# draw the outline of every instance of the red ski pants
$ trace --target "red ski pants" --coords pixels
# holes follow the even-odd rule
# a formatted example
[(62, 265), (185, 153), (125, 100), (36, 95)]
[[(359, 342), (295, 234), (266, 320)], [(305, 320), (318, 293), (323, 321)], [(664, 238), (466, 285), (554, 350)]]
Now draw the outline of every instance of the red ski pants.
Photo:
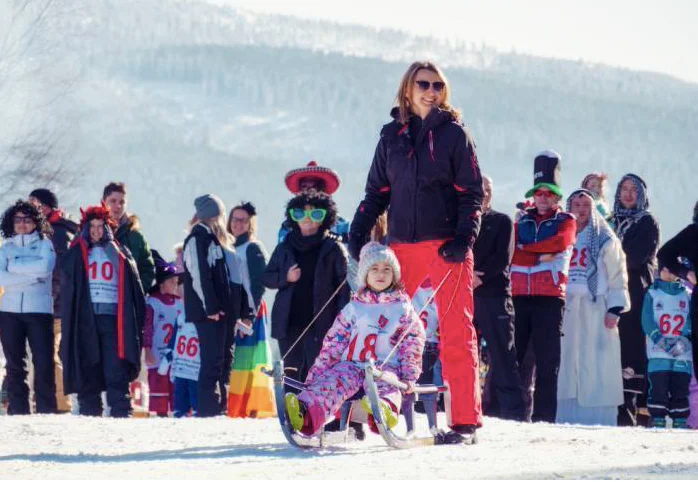
[(400, 262), (402, 279), (408, 293), (411, 297), (423, 280), (428, 276), (435, 291), (451, 269), (451, 272), (435, 296), (438, 311), (440, 339), (440, 355), (444, 379), (449, 386), (450, 396), (450, 405), (446, 403), (446, 408), (449, 426), (470, 424), (482, 426), (482, 416), (479, 377), (479, 363), (476, 331), (473, 324), (473, 254), (469, 252), (465, 262), (459, 264), (447, 263), (437, 253), (444, 240), (413, 243), (395, 243), (390, 245)]

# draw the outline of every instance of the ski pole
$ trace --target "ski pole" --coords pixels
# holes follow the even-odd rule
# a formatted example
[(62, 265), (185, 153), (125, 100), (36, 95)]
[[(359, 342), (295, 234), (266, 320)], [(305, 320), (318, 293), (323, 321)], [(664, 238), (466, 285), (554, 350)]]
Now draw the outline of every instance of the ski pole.
[[(395, 345), (388, 354), (385, 359), (380, 366), (381, 370), (395, 352), (399, 346), (404, 340), (410, 331), (414, 323), (417, 321), (421, 322), (421, 319), (417, 316), (408, 326), (401, 335)], [(450, 268), (440, 283), (429, 298), (426, 301), (424, 305), (417, 313), (424, 311), (433, 300), (440, 289), (451, 274), (454, 268)]]

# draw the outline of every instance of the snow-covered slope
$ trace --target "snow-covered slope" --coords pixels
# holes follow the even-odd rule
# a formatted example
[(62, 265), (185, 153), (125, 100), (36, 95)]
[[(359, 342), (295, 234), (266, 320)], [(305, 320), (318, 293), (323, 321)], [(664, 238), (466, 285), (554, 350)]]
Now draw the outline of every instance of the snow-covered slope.
[[(489, 479), (493, 478), (592, 479), (662, 478), (695, 480), (698, 476), (698, 438), (695, 431), (679, 431), (520, 424), (487, 418), (477, 446), (443, 446), (400, 451), (388, 448), (379, 437), (372, 434), (364, 442), (315, 452), (304, 452), (290, 447), (282, 436), (276, 420), (204, 419), (142, 419), (124, 420), (96, 419), (63, 415), (59, 416), (3, 417), (1, 424), (4, 443), (0, 444), (0, 478), (62, 479), (66, 478), (115, 479), (250, 479), (378, 479)], [(418, 421), (425, 425), (425, 418), (421, 415)]]
[(76, 160), (88, 163), (83, 183), (61, 196), (70, 209), (99, 199), (102, 186), (110, 180), (125, 180), (130, 187), (131, 209), (141, 216), (144, 230), (152, 245), (167, 254), (174, 243), (182, 240), (194, 197), (205, 192), (219, 193), (229, 205), (244, 198), (259, 205), (261, 238), (271, 250), (288, 193), (282, 184), (285, 171), (314, 159), (337, 170), (344, 182), (336, 197), (343, 215), (350, 218), (360, 198), (381, 124), (385, 124), (401, 74), (412, 59), (430, 57), (444, 64), (454, 90), (453, 104), (462, 108), (466, 122), (474, 133), (483, 170), (495, 178), (495, 207), (509, 213), (531, 183), (532, 157), (543, 147), (562, 152), (565, 188), (569, 192), (589, 170), (606, 170), (615, 182), (624, 172), (635, 171), (649, 182), (653, 207), (662, 222), (665, 237), (672, 235), (688, 220), (693, 203), (698, 153), (692, 142), (698, 122), (698, 86), (667, 77), (578, 62), (552, 60), (495, 51), (483, 45), (413, 36), (397, 31), (247, 13), (219, 5), (218, 0), (101, 0), (87, 3), (70, 17), (61, 17), (61, 46), (82, 75), (74, 93), (71, 136), (76, 148)]

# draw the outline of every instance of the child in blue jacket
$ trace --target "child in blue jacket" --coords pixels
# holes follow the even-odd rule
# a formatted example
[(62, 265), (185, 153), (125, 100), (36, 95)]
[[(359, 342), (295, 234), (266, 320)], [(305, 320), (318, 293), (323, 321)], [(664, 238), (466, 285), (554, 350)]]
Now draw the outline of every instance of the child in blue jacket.
[(665, 267), (660, 266), (660, 278), (654, 282), (645, 295), (642, 313), (642, 326), (647, 337), (648, 373), (649, 385), (647, 405), (651, 415), (653, 427), (666, 427), (666, 414), (673, 419), (673, 428), (686, 428), (686, 421), (690, 413), (689, 398), (689, 387), (692, 371), (692, 344), (691, 339), (692, 327), (690, 298), (692, 294)]

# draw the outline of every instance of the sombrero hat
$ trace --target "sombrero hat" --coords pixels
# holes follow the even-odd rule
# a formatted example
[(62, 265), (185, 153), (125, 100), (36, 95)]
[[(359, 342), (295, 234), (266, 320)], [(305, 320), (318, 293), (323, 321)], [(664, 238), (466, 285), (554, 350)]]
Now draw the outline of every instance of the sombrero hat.
[(300, 192), (300, 182), (302, 179), (315, 178), (322, 180), (325, 184), (325, 188), (324, 192), (329, 195), (334, 194), (339, 188), (341, 181), (337, 173), (332, 169), (324, 167), (318, 165), (316, 161), (311, 161), (305, 167), (291, 170), (285, 175), (285, 183), (287, 187), (292, 193), (296, 194)]

